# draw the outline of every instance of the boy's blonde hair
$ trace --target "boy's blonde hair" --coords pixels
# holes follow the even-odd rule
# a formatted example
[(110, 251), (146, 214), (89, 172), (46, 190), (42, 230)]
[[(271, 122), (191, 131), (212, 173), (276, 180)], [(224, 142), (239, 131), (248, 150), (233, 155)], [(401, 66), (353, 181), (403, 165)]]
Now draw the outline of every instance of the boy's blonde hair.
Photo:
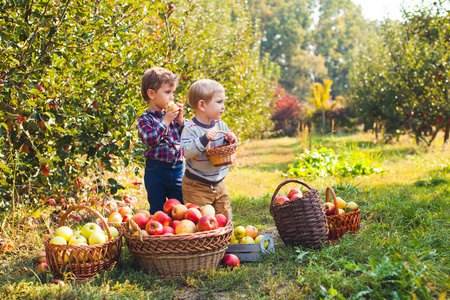
[(179, 80), (178, 76), (169, 70), (159, 67), (153, 67), (146, 70), (141, 80), (141, 94), (145, 101), (149, 101), (150, 100), (148, 96), (147, 91), (150, 89), (156, 92), (164, 83), (168, 83), (172, 86), (177, 85)]
[(207, 104), (212, 98), (215, 92), (224, 92), (224, 88), (219, 82), (209, 79), (202, 79), (193, 83), (190, 87), (187, 95), (187, 99), (191, 107), (195, 110), (198, 108), (198, 104), (200, 100), (204, 100)]

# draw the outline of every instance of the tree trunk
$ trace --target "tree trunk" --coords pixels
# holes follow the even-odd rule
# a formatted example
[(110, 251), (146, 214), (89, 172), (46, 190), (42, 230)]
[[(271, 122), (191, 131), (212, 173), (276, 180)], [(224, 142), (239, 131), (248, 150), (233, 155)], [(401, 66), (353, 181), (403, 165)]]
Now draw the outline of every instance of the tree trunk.
[(322, 126), (323, 134), (325, 134), (326, 133), (325, 128), (325, 114), (324, 103), (322, 103)]
[(450, 122), (447, 122), (446, 127), (445, 125), (444, 141), (444, 145), (447, 145), (449, 140), (450, 130)]

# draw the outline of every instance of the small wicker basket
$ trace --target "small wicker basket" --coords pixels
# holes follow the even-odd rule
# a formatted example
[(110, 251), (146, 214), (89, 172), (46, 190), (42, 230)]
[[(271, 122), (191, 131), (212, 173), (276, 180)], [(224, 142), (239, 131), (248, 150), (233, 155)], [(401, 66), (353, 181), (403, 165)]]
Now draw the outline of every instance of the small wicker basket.
[[(315, 249), (321, 249), (327, 240), (328, 230), (325, 213), (321, 198), (317, 190), (312, 188), (305, 183), (295, 179), (291, 179), (283, 182), (276, 189), (272, 197), (270, 207), (270, 212), (274, 219), (278, 231), (281, 238), (285, 244), (298, 245)], [(275, 199), (280, 189), (285, 185), (291, 183), (297, 183), (302, 185), (310, 190), (305, 192), (301, 198), (286, 202), (280, 205), (274, 205)]]
[(152, 270), (162, 276), (175, 277), (201, 270), (209, 270), (217, 267), (225, 253), (233, 231), (233, 227), (230, 216), (227, 214), (228, 220), (227, 226), (209, 231), (172, 235), (143, 235), (142, 232), (132, 220), (127, 221), (129, 226), (133, 228), (137, 228), (139, 235), (134, 235), (127, 231), (124, 233), (126, 243), (130, 251), (141, 268), (148, 272)]
[(360, 210), (359, 208), (355, 211), (350, 212), (342, 214), (339, 213), (337, 203), (336, 196), (334, 191), (331, 187), (327, 187), (326, 192), (326, 202), (330, 202), (329, 197), (330, 192), (332, 194), (333, 200), (335, 208), (335, 214), (327, 216), (327, 224), (329, 228), (328, 240), (332, 244), (337, 242), (341, 236), (348, 232), (354, 234), (360, 227)]
[(45, 241), (45, 248), (47, 263), (53, 273), (56, 277), (62, 277), (64, 272), (71, 272), (75, 277), (77, 282), (82, 282), (88, 280), (102, 270), (107, 269), (117, 262), (120, 256), (122, 248), (122, 244), (123, 230), (119, 230), (119, 236), (113, 239), (106, 221), (98, 211), (90, 207), (80, 205), (70, 207), (62, 217), (59, 223), (59, 227), (64, 225), (65, 220), (72, 211), (77, 210), (88, 210), (98, 217), (102, 222), (107, 231), (108, 241), (104, 243), (92, 245), (60, 245), (50, 244), (50, 238)]
[[(237, 142), (232, 144), (227, 143), (222, 145), (210, 148), (210, 140), (207, 145), (206, 154), (209, 159), (214, 166), (218, 167), (222, 166), (226, 166), (234, 163), (235, 162), (237, 146)], [(222, 133), (226, 135), (227, 133), (221, 130), (217, 130), (218, 133)]]

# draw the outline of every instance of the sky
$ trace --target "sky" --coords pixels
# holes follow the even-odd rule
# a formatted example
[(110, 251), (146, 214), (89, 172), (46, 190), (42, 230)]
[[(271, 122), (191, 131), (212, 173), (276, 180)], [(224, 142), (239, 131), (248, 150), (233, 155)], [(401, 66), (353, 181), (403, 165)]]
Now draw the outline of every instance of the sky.
[[(422, 0), (351, 0), (356, 4), (361, 6), (363, 16), (368, 19), (382, 21), (386, 18), (397, 20), (402, 20), (402, 14), (401, 9), (402, 5), (406, 7), (408, 11), (412, 11), (415, 6), (422, 4)], [(424, 3), (432, 3), (434, 0), (424, 0)]]

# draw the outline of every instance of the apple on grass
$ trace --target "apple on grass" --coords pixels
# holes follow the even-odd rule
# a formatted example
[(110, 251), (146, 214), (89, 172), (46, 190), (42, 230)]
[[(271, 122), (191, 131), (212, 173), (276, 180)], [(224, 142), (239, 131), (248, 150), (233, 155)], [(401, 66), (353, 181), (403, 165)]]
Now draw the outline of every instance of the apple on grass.
[(234, 236), (238, 239), (242, 239), (245, 235), (245, 233), (246, 231), (244, 226), (237, 226), (234, 230)]
[(298, 196), (296, 197), (302, 197), (302, 192), (297, 188), (292, 188), (289, 192), (287, 196), (290, 200), (297, 199), (292, 196), (296, 195)]
[(184, 219), (190, 220), (196, 224), (197, 224), (202, 217), (201, 211), (196, 208), (190, 208), (186, 211)]
[(159, 222), (164, 226), (169, 226), (172, 224), (172, 220), (171, 217), (164, 212), (162, 211), (158, 211), (153, 215), (152, 220), (155, 220)]
[(215, 210), (213, 206), (209, 204), (208, 204), (206, 205), (205, 205), (201, 207), (200, 208), (202, 215), (202, 216), (209, 215), (207, 214), (212, 215), (214, 216), (216, 214)]
[(227, 218), (224, 214), (216, 214), (215, 217), (218, 223), (218, 227), (225, 227), (227, 223), (228, 219)]
[(221, 263), (222, 265), (226, 267), (230, 267), (232, 269), (235, 267), (239, 267), (240, 265), (240, 261), (238, 257), (236, 255), (232, 254), (227, 254), (222, 258)]
[(69, 241), (73, 234), (73, 232), (71, 228), (67, 226), (61, 226), (55, 230), (55, 236), (59, 236), (63, 237), (66, 241), (67, 242)]
[(158, 221), (154, 220), (150, 220), (147, 224), (145, 229), (148, 234), (151, 235), (162, 235), (163, 233), (163, 225)]
[(181, 204), (178, 204), (173, 207), (171, 214), (172, 218), (176, 220), (183, 220), (188, 209), (185, 205)]
[(285, 203), (286, 202), (290, 201), (290, 199), (285, 195), (280, 195), (275, 198), (274, 203), (276, 205), (280, 205)]
[(325, 210), (326, 215), (334, 215), (335, 213), (335, 207), (331, 202), (327, 202), (324, 204)]
[(166, 214), (171, 215), (171, 212), (174, 206), (177, 205), (181, 204), (181, 202), (179, 200), (172, 198), (166, 201), (163, 206), (163, 210)]
[(198, 229), (201, 231), (208, 231), (213, 230), (218, 228), (218, 223), (214, 215), (207, 214), (203, 216), (202, 216), (198, 222)]
[(40, 252), (39, 252), (37, 257), (36, 258), (36, 263), (39, 264), (43, 262), (47, 262), (46, 257), (46, 253), (42, 251)]
[(35, 267), (37, 268), (37, 273), (43, 273), (48, 272), (49, 268), (48, 270), (48, 264), (45, 262), (43, 262), (37, 265), (39, 266)]
[(195, 233), (196, 231), (196, 224), (193, 222), (189, 220), (181, 220), (179, 224), (176, 226), (175, 231), (176, 234), (189, 233)]
[(102, 232), (103, 234), (103, 231), (99, 225), (94, 223), (89, 222), (84, 225), (81, 230), (81, 234), (89, 241), (89, 238), (93, 233), (98, 232)]
[(245, 235), (254, 239), (259, 235), (259, 232), (257, 228), (252, 225), (246, 225), (245, 228)]
[[(145, 213), (141, 212), (137, 212), (131, 219), (132, 220), (136, 223), (139, 228), (144, 229), (146, 225), (149, 221), (149, 219)], [(148, 215), (150, 215), (149, 212)]]

